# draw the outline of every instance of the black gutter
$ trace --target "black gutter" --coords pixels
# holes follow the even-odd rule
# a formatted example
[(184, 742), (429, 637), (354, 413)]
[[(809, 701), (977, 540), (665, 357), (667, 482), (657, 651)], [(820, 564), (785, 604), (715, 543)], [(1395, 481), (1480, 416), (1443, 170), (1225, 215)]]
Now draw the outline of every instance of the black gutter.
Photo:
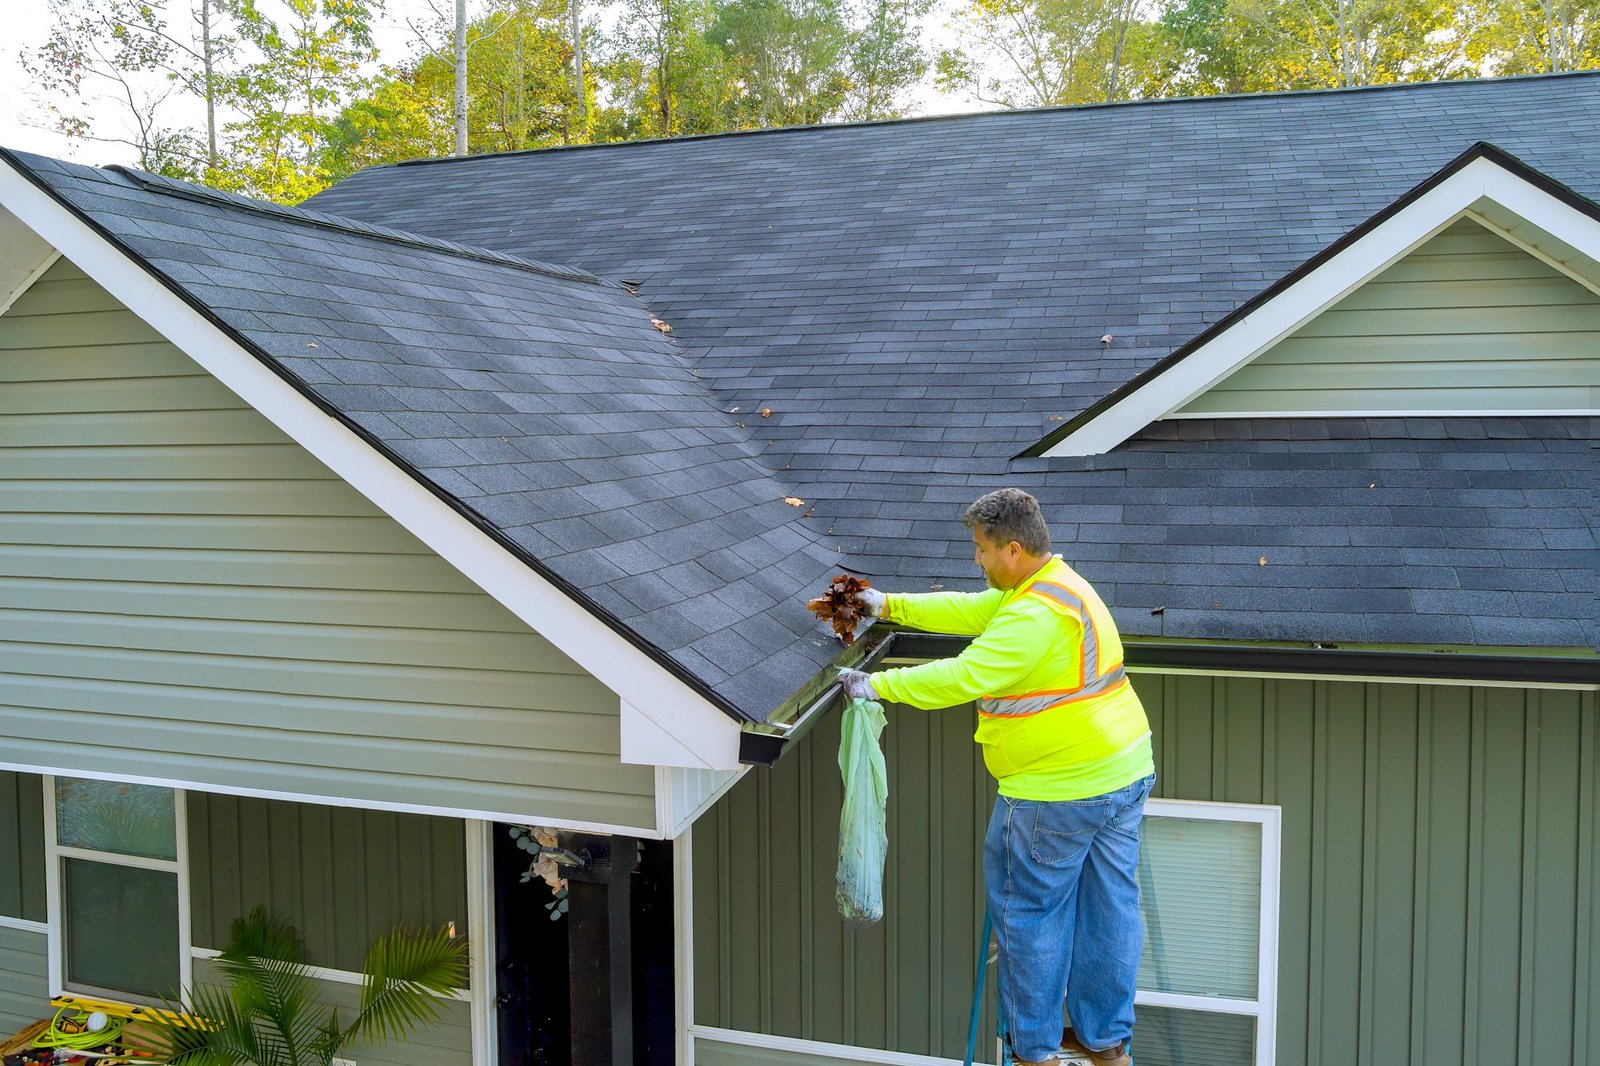
[(1055, 445), (1198, 350), (1336, 256), (1477, 159), (1486, 158), (1580, 212), (1600, 222), (1600, 205), (1491, 143), (1481, 141), (1474, 144), (1449, 163), (1372, 216), (1171, 353), (1016, 455), (1014, 459), (1042, 457)]
[[(1588, 656), (1519, 655), (1445, 651), (1375, 650), (1331, 646), (1278, 646), (1180, 643), (1128, 638), (1124, 643), (1126, 664), (1133, 669), (1191, 669), (1210, 672), (1237, 671), (1285, 676), (1363, 677), (1480, 683), (1541, 684), (1600, 686), (1600, 658)], [(842, 709), (845, 701), (842, 688), (834, 682), (780, 734), (742, 733), (740, 763), (770, 767), (834, 708)], [(888, 658), (927, 660), (958, 655), (970, 642), (970, 638), (896, 630), (872, 649), (856, 668), (868, 670)]]
[(753, 721), (752, 717), (662, 650), (649, 642), (588, 594), (511, 539), (489, 520), (442, 488), (344, 412), (320, 396), (304, 381), (171, 278), (33, 171), (9, 150), (0, 146), (0, 159), (148, 274), (330, 418), (332, 418), (405, 474), (622, 638), (729, 717), (740, 723)]

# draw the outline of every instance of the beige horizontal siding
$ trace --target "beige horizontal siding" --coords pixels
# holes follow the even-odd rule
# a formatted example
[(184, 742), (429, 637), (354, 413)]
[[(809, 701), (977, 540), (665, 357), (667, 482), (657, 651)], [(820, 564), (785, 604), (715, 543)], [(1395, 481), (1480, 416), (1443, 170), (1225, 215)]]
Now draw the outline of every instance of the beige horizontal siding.
[(619, 706), (613, 694), (66, 263), (62, 260), (0, 319), (0, 750), (14, 763), (175, 779), (207, 786), (650, 827), (654, 818), (653, 771), (619, 762)]
[(1471, 220), (1461, 220), (1187, 405), (1182, 414), (1303, 412), (1354, 413), (1394, 411), (1562, 411), (1594, 409), (1600, 373), (1600, 296)]

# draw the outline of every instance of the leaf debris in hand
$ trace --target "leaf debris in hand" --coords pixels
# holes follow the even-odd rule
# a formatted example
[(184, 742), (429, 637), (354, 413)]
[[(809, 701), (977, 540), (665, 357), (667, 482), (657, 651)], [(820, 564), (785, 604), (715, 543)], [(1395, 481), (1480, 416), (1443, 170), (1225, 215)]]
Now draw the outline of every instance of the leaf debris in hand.
[(854, 643), (856, 629), (864, 614), (864, 607), (860, 599), (860, 593), (872, 586), (864, 580), (847, 574), (840, 574), (831, 581), (826, 591), (806, 604), (807, 608), (823, 620), (830, 621), (835, 633), (847, 647)]

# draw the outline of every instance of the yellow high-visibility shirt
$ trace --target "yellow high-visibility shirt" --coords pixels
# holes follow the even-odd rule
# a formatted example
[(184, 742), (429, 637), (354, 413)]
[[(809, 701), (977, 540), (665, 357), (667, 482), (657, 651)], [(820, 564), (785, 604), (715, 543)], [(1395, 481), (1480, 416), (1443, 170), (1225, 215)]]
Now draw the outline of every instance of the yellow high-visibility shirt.
[(884, 699), (922, 709), (945, 708), (978, 701), (979, 722), (975, 738), (1003, 796), (1044, 801), (1084, 799), (1118, 790), (1154, 772), (1149, 727), (1143, 707), (1123, 671), (1121, 639), (1106, 607), (1086, 581), (1057, 556), (1014, 589), (969, 593), (887, 594), (883, 618), (922, 630), (975, 637), (959, 656), (877, 673), (871, 678), (875, 691)]

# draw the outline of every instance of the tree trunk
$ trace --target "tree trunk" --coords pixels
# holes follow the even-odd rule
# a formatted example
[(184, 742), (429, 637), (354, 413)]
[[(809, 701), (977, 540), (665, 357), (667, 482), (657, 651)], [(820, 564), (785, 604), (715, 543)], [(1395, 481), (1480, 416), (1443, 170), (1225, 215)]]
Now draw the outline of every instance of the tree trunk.
[(581, 18), (581, 0), (570, 0), (569, 8), (573, 54), (574, 87), (576, 102), (577, 128), (577, 140), (586, 140), (587, 124), (584, 73), (584, 63)]
[(455, 75), (454, 81), (455, 133), (455, 155), (464, 156), (468, 154), (467, 113), (467, 56), (466, 37), (467, 23), (466, 0), (456, 0), (454, 46)]
[(202, 51), (208, 144), (207, 169), (214, 174), (219, 167), (219, 157), (215, 113), (215, 85), (213, 63), (214, 59), (210, 23), (210, 9), (215, 0), (201, 0), (200, 11), (202, 42)]
[(671, 136), (670, 117), (670, 86), (669, 43), (672, 39), (669, 26), (670, 10), (669, 0), (661, 0), (658, 39), (658, 107), (660, 119), (660, 136), (664, 138)]

